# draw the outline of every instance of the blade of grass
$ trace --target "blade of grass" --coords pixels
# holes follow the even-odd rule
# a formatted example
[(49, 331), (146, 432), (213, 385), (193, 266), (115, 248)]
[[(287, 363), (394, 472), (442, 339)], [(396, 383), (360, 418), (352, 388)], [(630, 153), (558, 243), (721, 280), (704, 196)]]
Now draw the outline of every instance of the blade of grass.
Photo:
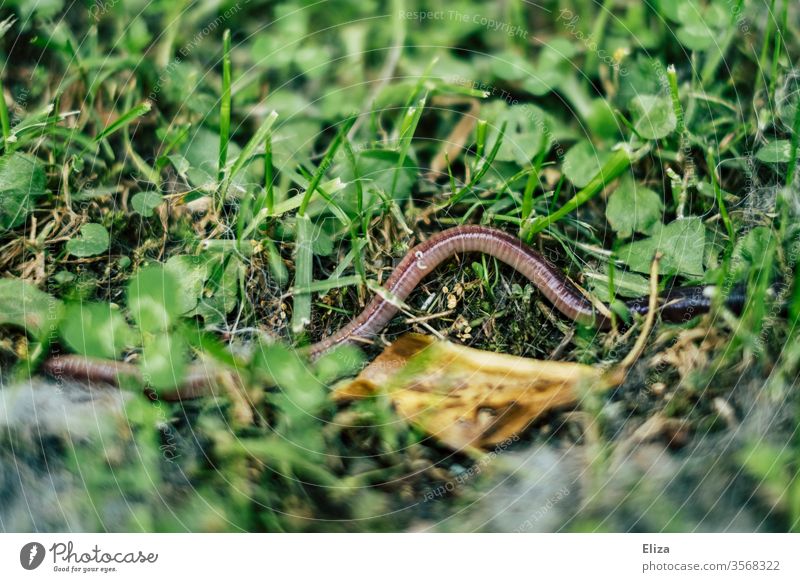
[[(273, 212), (269, 216), (277, 217), (291, 211), (299, 208), (305, 196), (305, 192), (303, 192), (276, 204)], [(336, 192), (347, 186), (337, 177), (322, 184), (321, 187), (327, 192)], [(298, 184), (305, 185), (309, 183), (302, 176), (295, 174), (295, 180)]]
[[(352, 249), (360, 249), (365, 241), (358, 236), (356, 221), (351, 219), (341, 207), (325, 189), (322, 185), (317, 185), (317, 192), (329, 203), (327, 207), (333, 215), (337, 217), (342, 224), (346, 225), (350, 236)], [(361, 281), (366, 281), (366, 272), (363, 263), (363, 257), (358, 254), (355, 267)], [(310, 179), (311, 177), (302, 166), (299, 170), (306, 179)], [(347, 142), (345, 136), (345, 146)]]
[(353, 175), (353, 181), (356, 192), (356, 197), (357, 217), (361, 224), (361, 234), (366, 235), (368, 228), (368, 217), (365, 217), (363, 205), (363, 186), (361, 182), (359, 170), (358, 169), (357, 160), (349, 138), (345, 137), (344, 143), (345, 153)]
[(291, 295), (316, 293), (321, 292), (326, 292), (332, 289), (356, 285), (362, 282), (361, 277), (357, 275), (351, 275), (349, 276), (333, 277), (323, 280), (314, 281), (307, 286), (303, 287), (293, 286), (290, 290)]
[[(251, 223), (255, 222), (252, 207), (254, 203), (253, 197), (249, 195), (242, 196), (236, 215), (236, 241), (242, 241), (244, 237), (244, 232), (246, 228), (246, 223)], [(257, 224), (253, 229), (257, 228)]]
[(448, 177), (450, 186), (450, 192), (454, 193), (456, 190), (456, 180), (452, 170), (452, 167), (450, 161), (449, 155), (445, 151), (445, 159), (448, 173)]
[[(327, 209), (341, 222), (346, 225), (350, 225), (351, 221), (345, 211), (341, 207), (333, 198), (332, 194), (326, 191), (322, 185), (318, 185), (316, 190), (320, 195), (328, 204)], [(312, 177), (305, 169), (301, 167), (300, 170), (305, 178), (310, 181)]]
[(784, 0), (782, 13), (780, 27), (776, 32), (774, 39), (772, 66), (770, 81), (770, 88), (769, 93), (770, 99), (770, 103), (775, 104), (775, 94), (778, 76), (779, 62), (782, 47), (785, 42), (788, 23), (788, 10), (789, 0)]
[(272, 140), (272, 136), (269, 131), (265, 138), (264, 167), (264, 199), (257, 206), (257, 212), (264, 208), (270, 216), (274, 210), (274, 174), (273, 163)]
[(222, 198), (226, 198), (231, 183), (238, 175), (244, 167), (246, 163), (252, 159), (257, 147), (265, 142), (278, 115), (276, 111), (272, 111), (265, 119), (257, 131), (241, 151), (231, 169), (227, 174), (222, 192)]
[(408, 109), (416, 97), (421, 93), (424, 86), (430, 77), (431, 72), (433, 68), (438, 62), (439, 58), (434, 56), (429, 62), (422, 74), (418, 78), (414, 88), (409, 94), (403, 108)]
[(707, 153), (707, 161), (708, 171), (711, 178), (713, 188), (720, 213), (720, 215), (729, 237), (729, 243), (728, 248), (731, 250), (735, 241), (735, 232), (725, 204), (723, 195), (716, 174), (716, 162), (712, 148), (708, 148)]
[(313, 176), (303, 196), (298, 212), (298, 216), (305, 215), (306, 210), (313, 194), (317, 189), (324, 175), (330, 166), (336, 153), (341, 145), (345, 136), (355, 122), (356, 116), (351, 116), (340, 126), (339, 130), (329, 146), (323, 159)]
[(155, 61), (158, 68), (162, 70), (168, 67), (174, 51), (174, 42), (180, 28), (181, 19), (184, 15), (184, 10), (188, 0), (175, 0), (171, 5), (169, 9), (164, 12), (162, 20), (162, 31), (161, 39), (155, 52)]
[(394, 198), (396, 188), (399, 177), (403, 167), (415, 133), (425, 107), (427, 96), (423, 96), (414, 107), (409, 107), (406, 111), (401, 127), (399, 149), (400, 155), (393, 176), (392, 184), (390, 192), (390, 196)]
[[(305, 289), (310, 287), (312, 283), (313, 254), (312, 247), (314, 227), (309, 217), (298, 213), (296, 224), (295, 267), (295, 278), (293, 288), (298, 289)], [(300, 334), (310, 322), (311, 312), (311, 294), (307, 292), (299, 292), (294, 294), (291, 327), (293, 333)]]
[(599, 193), (608, 183), (620, 175), (629, 167), (632, 161), (632, 154), (627, 149), (618, 149), (587, 186), (581, 190), (560, 208), (547, 216), (539, 218), (532, 223), (528, 235), (535, 235), (572, 212)]
[(538, 185), (541, 168), (546, 151), (544, 147), (537, 156), (532, 165), (523, 194), (521, 210), (521, 218), (523, 222), (527, 221), (530, 216), (533, 209), (533, 193)]
[(667, 75), (673, 109), (677, 121), (676, 133), (679, 137), (682, 148), (686, 137), (686, 130), (684, 113), (680, 98), (677, 77), (677, 73), (674, 65), (670, 64), (667, 68)]
[(123, 114), (99, 133), (93, 140), (95, 144), (105, 139), (119, 130), (133, 122), (137, 118), (150, 112), (151, 108), (151, 103), (147, 101), (131, 109)]
[(4, 86), (0, 77), (0, 124), (2, 127), (2, 132), (4, 148), (5, 152), (9, 150), (9, 140), (11, 133), (10, 121), (7, 106), (5, 99)]
[[(353, 140), (366, 116), (367, 109), (369, 111), (371, 125), (376, 118), (377, 112), (374, 107), (375, 101), (382, 91), (393, 79), (404, 48), (407, 29), (406, 19), (399, 15), (405, 14), (406, 4), (404, 0), (392, 0), (392, 39), (389, 52), (381, 70), (376, 78), (381, 80), (373, 85), (362, 106), (360, 114), (356, 115), (356, 120), (348, 132), (348, 139)], [(371, 128), (372, 134), (376, 132)]]
[(759, 65), (763, 71), (766, 61), (773, 28), (773, 24), (775, 20), (775, 12), (776, 0), (771, 0), (770, 6), (766, 18), (764, 37), (759, 59)]
[(266, 248), (268, 259), (269, 268), (278, 283), (282, 285), (288, 281), (289, 276), (288, 271), (282, 260), (280, 253), (273, 241), (270, 239), (264, 239), (262, 242)]
[[(223, 34), (222, 83), (222, 90), (220, 104), (220, 139), (218, 163), (218, 183), (222, 183), (224, 178), (230, 134), (231, 100), (231, 61), (230, 57), (231, 41), (231, 34), (230, 29), (226, 29)], [(221, 205), (222, 199), (217, 202)]]
[(482, 119), (478, 121), (476, 127), (476, 160), (480, 160), (483, 156), (485, 149), (485, 145), (487, 136), (488, 122)]
[(191, 123), (187, 123), (180, 127), (175, 133), (163, 146), (160, 150), (158, 158), (156, 162), (156, 168), (160, 171), (170, 162), (168, 157), (177, 146), (182, 143), (187, 136), (192, 125)]
[(344, 272), (357, 257), (361, 259), (360, 253), (362, 248), (366, 245), (366, 241), (363, 237), (354, 242), (350, 250), (339, 263), (331, 274), (331, 278), (337, 278), (342, 277)]
[(788, 188), (793, 185), (797, 166), (798, 144), (800, 140), (800, 96), (797, 101), (795, 113), (793, 121), (793, 131), (791, 140), (789, 166), (788, 166), (785, 185)]
[(143, 176), (157, 188), (160, 189), (161, 185), (161, 179), (159, 170), (154, 168), (143, 159), (135, 150), (132, 144), (129, 132), (126, 127), (123, 133), (123, 142), (126, 151), (139, 173)]
[(504, 139), (505, 133), (507, 126), (507, 122), (504, 122), (501, 127), (496, 141), (493, 146), (492, 150), (484, 161), (484, 163), (479, 170), (475, 172), (469, 183), (467, 184), (452, 197), (449, 202), (451, 205), (455, 204), (463, 198), (480, 180), (487, 173), (494, 161), (498, 153)]

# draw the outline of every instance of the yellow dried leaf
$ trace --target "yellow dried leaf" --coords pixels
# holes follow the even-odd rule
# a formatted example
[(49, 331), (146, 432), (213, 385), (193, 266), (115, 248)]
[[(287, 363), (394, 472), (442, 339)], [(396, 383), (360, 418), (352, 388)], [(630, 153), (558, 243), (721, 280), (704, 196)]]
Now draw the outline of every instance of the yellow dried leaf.
[(484, 448), (501, 443), (521, 432), (537, 417), (553, 409), (575, 405), (586, 391), (604, 390), (619, 383), (618, 374), (610, 374), (591, 366), (565, 362), (543, 361), (478, 350), (416, 334), (409, 334), (399, 338), (354, 379), (338, 386), (333, 397), (341, 402), (381, 393), (388, 395), (399, 414), (451, 448), (461, 450), (475, 447)]

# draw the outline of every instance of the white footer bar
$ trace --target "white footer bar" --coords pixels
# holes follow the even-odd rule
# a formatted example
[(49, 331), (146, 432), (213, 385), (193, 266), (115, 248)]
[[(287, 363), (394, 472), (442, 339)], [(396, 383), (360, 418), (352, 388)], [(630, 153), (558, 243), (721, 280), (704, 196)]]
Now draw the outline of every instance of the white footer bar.
[(321, 580), (328, 582), (457, 580), (465, 581), (574, 579), (580, 575), (592, 580), (800, 580), (800, 536), (786, 534), (348, 534), (5, 534), (0, 536), (0, 580), (100, 579), (117, 581), (186, 580), (186, 576), (198, 576), (197, 580), (249, 580), (254, 574), (266, 580)]

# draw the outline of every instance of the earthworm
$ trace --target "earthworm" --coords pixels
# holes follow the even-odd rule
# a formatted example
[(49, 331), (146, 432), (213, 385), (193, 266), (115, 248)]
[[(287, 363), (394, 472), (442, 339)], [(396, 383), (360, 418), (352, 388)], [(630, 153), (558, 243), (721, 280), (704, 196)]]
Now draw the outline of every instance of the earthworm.
[[(100, 358), (92, 358), (79, 355), (52, 355), (44, 361), (41, 370), (53, 378), (68, 378), (93, 384), (102, 383), (120, 386), (126, 378), (140, 384), (147, 384), (138, 366), (132, 363)], [(189, 366), (179, 386), (173, 389), (154, 391), (148, 387), (145, 392), (153, 400), (177, 401), (196, 398), (209, 394), (218, 384), (228, 381), (235, 383), (235, 373), (220, 369), (210, 364), (195, 363)]]
[[(304, 349), (313, 360), (341, 344), (376, 336), (400, 310), (398, 303), (404, 301), (423, 279), (443, 262), (460, 253), (479, 252), (489, 255), (512, 267), (530, 280), (549, 301), (565, 316), (581, 324), (605, 330), (610, 328), (612, 321), (577, 286), (543, 256), (517, 238), (497, 229), (474, 225), (462, 225), (441, 232), (412, 248), (399, 263), (383, 286), (386, 293), (376, 295), (359, 315), (335, 333)], [(80, 356), (55, 356), (45, 361), (44, 370), (51, 375), (72, 377), (89, 381), (117, 384), (120, 374), (142, 381), (141, 374), (133, 364), (108, 360), (90, 359)], [(674, 322), (686, 321), (711, 309), (714, 286), (692, 286), (671, 289), (661, 296), (659, 309), (662, 320)], [(165, 399), (185, 399), (201, 395), (215, 383), (204, 368), (191, 367), (182, 385), (168, 396), (158, 395)], [(744, 289), (735, 286), (726, 299), (726, 306), (735, 311), (740, 311), (745, 301)], [(625, 304), (631, 313), (646, 314), (648, 307), (648, 297), (628, 300)]]
[[(399, 311), (398, 301), (403, 301), (429, 273), (446, 260), (459, 253), (480, 252), (494, 257), (510, 266), (530, 280), (549, 301), (564, 315), (579, 323), (605, 330), (610, 328), (611, 322), (577, 286), (543, 256), (516, 237), (494, 228), (474, 225), (463, 225), (440, 232), (411, 249), (399, 263), (383, 286), (393, 300), (377, 294), (356, 318), (332, 335), (310, 346), (307, 351), (313, 359), (339, 345), (357, 339), (376, 336)], [(695, 316), (710, 311), (714, 286), (692, 286), (672, 289), (661, 297), (660, 313), (663, 320), (674, 322), (687, 321)], [(745, 301), (744, 290), (736, 286), (726, 300), (726, 305), (736, 311), (740, 310)], [(629, 300), (626, 305), (631, 313), (646, 314), (648, 306), (648, 297)]]

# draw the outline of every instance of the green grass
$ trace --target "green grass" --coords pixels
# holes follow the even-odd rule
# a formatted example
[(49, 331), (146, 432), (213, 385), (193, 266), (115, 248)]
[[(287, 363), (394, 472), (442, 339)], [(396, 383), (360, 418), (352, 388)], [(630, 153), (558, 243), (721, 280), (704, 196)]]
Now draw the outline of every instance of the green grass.
[[(132, 494), (141, 504), (134, 520), (111, 528), (237, 530), (396, 529), (456, 512), (458, 498), (413, 510), (419, 495), (468, 460), (452, 456), (399, 421), (382, 398), (337, 410), (326, 398), (328, 388), (362, 360), (349, 352), (311, 366), (292, 349), (329, 335), (356, 315), (410, 245), (448, 226), (476, 222), (508, 230), (547, 253), (571, 277), (602, 300), (627, 298), (643, 286), (654, 250), (664, 253), (661, 284), (746, 284), (751, 301), (740, 318), (720, 308), (709, 318), (661, 328), (648, 353), (618, 393), (581, 409), (601, 427), (592, 471), (613, 472), (608, 462), (626, 434), (656, 414), (686, 422), (696, 443), (727, 432), (714, 399), (730, 400), (745, 425), (751, 399), (745, 388), (767, 383), (797, 423), (797, 354), (790, 348), (796, 334), (770, 287), (784, 281), (796, 315), (797, 165), (799, 126), (796, 9), (789, 0), (632, 3), (547, 2), (548, 13), (522, 2), (458, 2), (451, 10), (507, 23), (528, 34), (509, 35), (468, 18), (412, 21), (422, 2), (393, 2), (391, 11), (352, 1), (329, 7), (254, 0), (247, 3), (152, 3), (142, 12), (130, 2), (114, 2), (91, 14), (54, 2), (31, 13), (21, 1), (10, 4), (16, 20), (3, 22), (0, 116), (3, 144), (0, 160), (0, 270), (73, 306), (87, 302), (108, 305), (80, 343), (57, 322), (48, 336), (0, 313), (0, 351), (5, 369), (34, 369), (49, 347), (142, 361), (166, 384), (180, 382), (180, 363), (201, 356), (218, 365), (241, 367), (250, 405), (226, 395), (184, 406), (163, 403), (167, 420), (156, 420), (149, 403), (137, 400), (133, 441), (146, 453), (140, 464), (86, 447), (71, 460), (91, 468), (88, 494), (108, 495), (109, 471), (123, 475), (111, 496)], [(623, 359), (637, 334), (599, 334), (553, 316), (525, 280), (492, 259), (473, 257), (443, 265), (406, 304), (411, 315), (427, 319), (413, 330), (440, 333), (482, 349), (603, 365)], [(777, 428), (734, 458), (770, 508), (769, 529), (797, 529), (800, 446), (795, 435)], [(162, 283), (148, 291), (147, 314), (130, 304), (128, 287), (143, 268), (155, 266)], [(171, 426), (192, 452), (171, 464), (159, 459), (158, 423)], [(695, 357), (648, 368), (648, 358), (680, 354), (682, 331), (699, 330)], [(602, 498), (578, 522), (610, 527)], [(147, 509), (147, 501), (163, 487), (172, 517)], [(87, 246), (82, 225), (109, 234), (107, 245)], [(147, 492), (131, 485), (144, 470), (162, 478)], [(94, 353), (106, 333), (119, 334), (121, 349)], [(526, 437), (536, 443), (561, 442), (536, 425)], [(603, 420), (616, 405), (625, 410), (624, 427)], [(197, 492), (188, 494), (173, 483), (182, 469)], [(386, 330), (388, 340), (410, 327), (400, 316)], [(427, 172), (441, 151), (447, 164), (436, 176)], [(363, 349), (366, 360), (380, 353), (381, 341)], [(447, 295), (463, 290), (453, 311)], [(0, 309), (14, 303), (0, 294)], [(663, 383), (668, 396), (651, 391)]]

